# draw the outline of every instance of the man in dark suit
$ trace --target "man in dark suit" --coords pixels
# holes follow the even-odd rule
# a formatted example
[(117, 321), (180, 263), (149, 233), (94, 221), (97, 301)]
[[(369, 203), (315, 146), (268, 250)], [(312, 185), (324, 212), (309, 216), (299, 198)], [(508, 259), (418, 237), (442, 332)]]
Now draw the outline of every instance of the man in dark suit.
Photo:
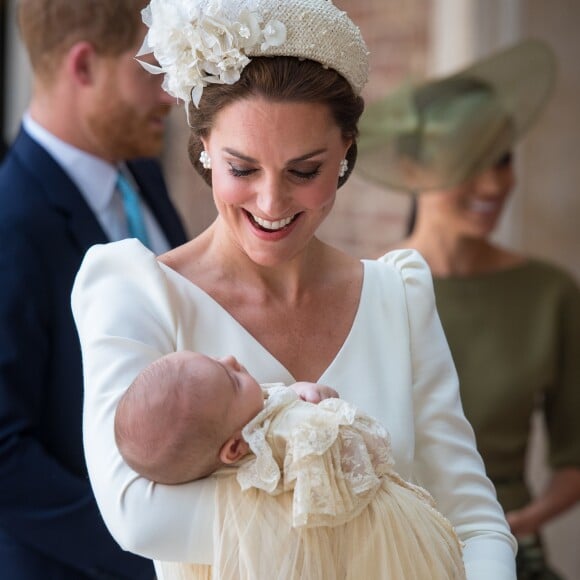
[[(148, 74), (134, 58), (146, 33), (139, 14), (144, 0), (19, 0), (19, 25), (34, 72), (33, 95), (20, 132), (0, 167), (0, 579), (13, 580), (154, 579), (152, 562), (123, 551), (109, 534), (100, 516), (87, 476), (82, 447), (82, 402), (83, 384), (80, 349), (70, 307), (70, 290), (83, 256), (91, 245), (142, 233), (156, 254), (187, 241), (183, 226), (169, 198), (158, 163), (150, 159), (161, 152), (164, 124), (172, 100), (161, 90), (161, 77)], [(141, 230), (136, 233), (123, 188), (132, 191), (132, 212), (137, 211)], [(120, 173), (126, 186), (116, 183)]]

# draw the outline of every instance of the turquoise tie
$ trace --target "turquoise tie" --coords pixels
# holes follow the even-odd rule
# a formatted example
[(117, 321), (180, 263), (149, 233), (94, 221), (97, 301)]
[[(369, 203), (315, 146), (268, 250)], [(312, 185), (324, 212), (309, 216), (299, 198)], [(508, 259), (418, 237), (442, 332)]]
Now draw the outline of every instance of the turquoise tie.
[(140, 205), (139, 196), (122, 172), (119, 172), (116, 185), (121, 195), (128, 224), (129, 236), (136, 238), (142, 242), (146, 247), (150, 247), (149, 240)]

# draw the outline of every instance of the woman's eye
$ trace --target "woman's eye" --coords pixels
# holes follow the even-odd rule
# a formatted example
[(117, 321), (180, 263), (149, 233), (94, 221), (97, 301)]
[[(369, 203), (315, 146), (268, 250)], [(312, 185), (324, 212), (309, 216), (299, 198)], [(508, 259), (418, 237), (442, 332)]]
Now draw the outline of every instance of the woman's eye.
[(291, 170), (290, 173), (296, 177), (302, 180), (310, 180), (314, 178), (318, 175), (320, 174), (320, 167), (317, 167), (317, 168), (311, 171), (306, 172), (295, 170)]
[(237, 177), (245, 177), (250, 175), (255, 172), (255, 169), (244, 169), (238, 168), (230, 164), (230, 168), (229, 171), (232, 176)]
[[(320, 166), (310, 171), (301, 171), (294, 169), (288, 171), (292, 176), (300, 180), (307, 181), (312, 179), (319, 175), (320, 171)], [(229, 172), (233, 177), (246, 177), (251, 175), (257, 171), (255, 168), (243, 169), (231, 164), (230, 163)]]

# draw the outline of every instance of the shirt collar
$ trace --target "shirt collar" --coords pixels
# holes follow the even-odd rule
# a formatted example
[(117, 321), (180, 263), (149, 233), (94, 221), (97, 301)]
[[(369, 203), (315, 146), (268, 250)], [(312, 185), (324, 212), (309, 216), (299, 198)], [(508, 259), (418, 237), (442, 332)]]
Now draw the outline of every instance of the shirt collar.
[(97, 214), (101, 212), (108, 206), (115, 191), (118, 168), (113, 164), (79, 149), (60, 139), (48, 131), (38, 123), (26, 112), (23, 118), (23, 125), (28, 134), (49, 152), (49, 153), (64, 170), (79, 189), (91, 209)]

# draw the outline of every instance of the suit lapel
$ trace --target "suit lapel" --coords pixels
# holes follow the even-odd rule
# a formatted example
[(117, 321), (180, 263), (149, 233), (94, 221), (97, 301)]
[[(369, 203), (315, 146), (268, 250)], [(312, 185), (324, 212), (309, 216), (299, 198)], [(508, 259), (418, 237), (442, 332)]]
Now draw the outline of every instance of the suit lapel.
[(106, 235), (78, 189), (66, 173), (48, 152), (23, 131), (21, 131), (14, 145), (14, 149), (21, 162), (26, 168), (37, 183), (37, 191), (45, 196), (49, 204), (66, 218), (68, 227), (72, 237), (83, 253), (91, 246), (98, 243), (105, 243), (109, 241)]
[[(20, 161), (30, 174), (31, 179), (37, 183), (36, 191), (45, 197), (48, 203), (65, 217), (72, 238), (83, 253), (94, 244), (109, 243), (109, 239), (77, 187), (67, 174), (48, 152), (29, 136), (25, 131), (21, 130), (14, 144), (13, 148)], [(187, 236), (179, 215), (170, 200), (159, 165), (151, 160), (137, 160), (127, 163), (136, 180), (141, 191), (172, 248), (187, 242)]]

